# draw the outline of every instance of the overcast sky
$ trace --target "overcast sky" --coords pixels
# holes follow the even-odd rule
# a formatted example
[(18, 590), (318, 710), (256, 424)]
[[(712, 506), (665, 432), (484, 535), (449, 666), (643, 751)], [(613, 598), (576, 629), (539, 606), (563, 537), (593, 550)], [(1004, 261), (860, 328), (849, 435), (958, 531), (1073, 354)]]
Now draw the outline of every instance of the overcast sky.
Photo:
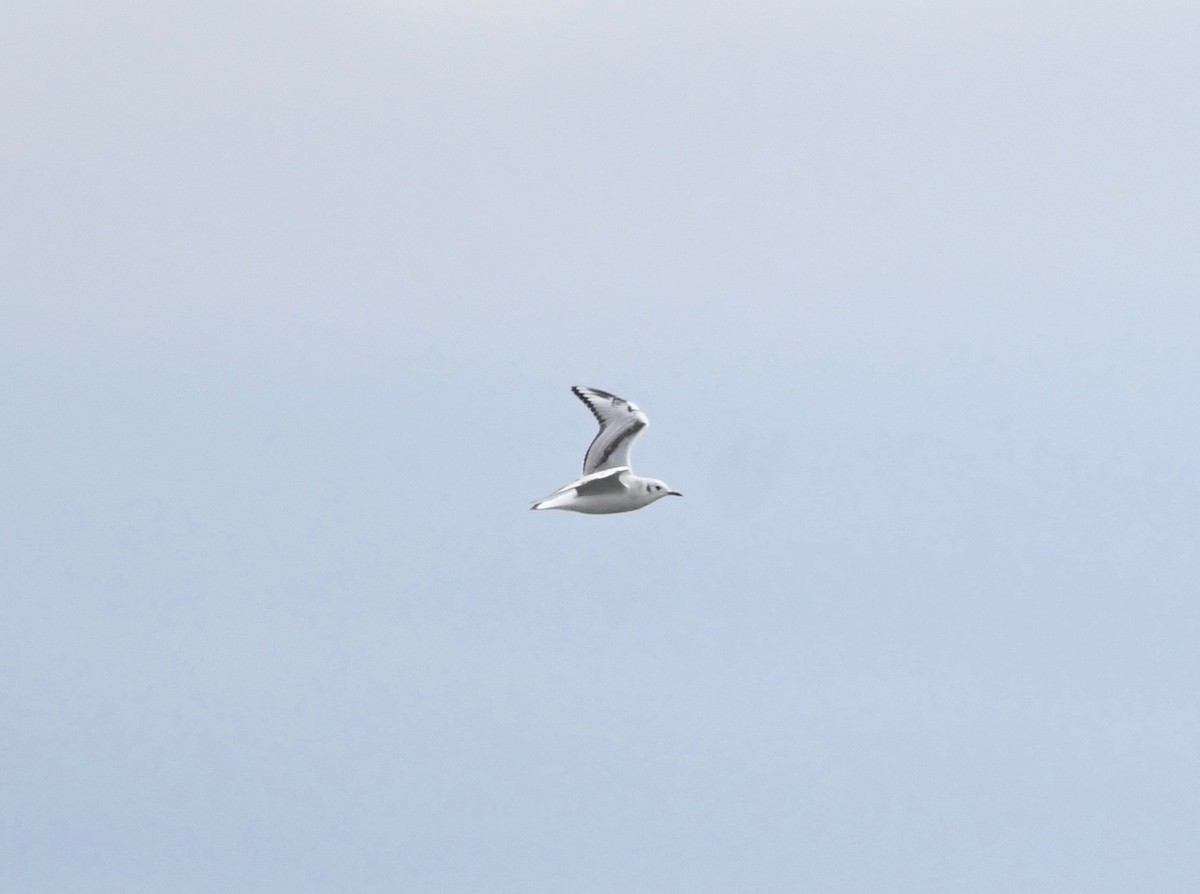
[[(1194, 2), (614, 3), (539, 2), (109, 3), (9, 0), (0, 12), (0, 726), (0, 889), (17, 892), (511, 892), (515, 893), (1190, 892), (1200, 876), (1200, 174), (1200, 9)], [(599, 386), (638, 402), (652, 418), (634, 453), (635, 468), (687, 494), (626, 516), (529, 513), (528, 504), (576, 476), (594, 424), (570, 385)]]

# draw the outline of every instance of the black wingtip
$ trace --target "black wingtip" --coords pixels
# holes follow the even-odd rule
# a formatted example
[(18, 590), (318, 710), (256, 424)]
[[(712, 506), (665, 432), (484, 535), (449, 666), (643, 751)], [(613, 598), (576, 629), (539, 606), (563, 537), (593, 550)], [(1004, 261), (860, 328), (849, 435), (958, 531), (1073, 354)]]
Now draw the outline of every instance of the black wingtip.
[(587, 397), (584, 392), (588, 392), (592, 395), (605, 399), (620, 399), (615, 395), (604, 390), (590, 386), (586, 386), (572, 385), (571, 390), (578, 397), (586, 401)]
[[(583, 402), (599, 424), (603, 425), (603, 419), (598, 409), (589, 398), (589, 395), (584, 393), (584, 386), (576, 386), (571, 386), (571, 391)], [(607, 393), (589, 388), (585, 389), (593, 394), (604, 395)]]

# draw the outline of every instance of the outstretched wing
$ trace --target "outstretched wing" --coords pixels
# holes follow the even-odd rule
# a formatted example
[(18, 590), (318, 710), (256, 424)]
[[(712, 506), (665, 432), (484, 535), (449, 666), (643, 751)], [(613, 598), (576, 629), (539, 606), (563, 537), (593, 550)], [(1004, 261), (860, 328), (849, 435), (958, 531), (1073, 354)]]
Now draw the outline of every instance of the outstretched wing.
[(586, 404), (598, 421), (600, 429), (586, 452), (583, 465), (583, 472), (585, 476), (595, 472), (617, 467), (630, 467), (629, 455), (632, 443), (638, 435), (648, 424), (648, 418), (635, 404), (601, 390), (573, 385), (572, 392)]

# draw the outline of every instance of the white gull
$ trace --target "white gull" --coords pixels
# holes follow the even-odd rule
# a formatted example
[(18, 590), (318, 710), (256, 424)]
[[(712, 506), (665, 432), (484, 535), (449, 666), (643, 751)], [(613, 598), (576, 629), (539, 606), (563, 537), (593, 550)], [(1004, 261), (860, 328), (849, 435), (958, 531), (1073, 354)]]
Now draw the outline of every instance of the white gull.
[(582, 476), (531, 506), (533, 510), (560, 509), (590, 514), (607, 514), (625, 512), (642, 508), (667, 495), (683, 496), (671, 489), (661, 480), (637, 476), (632, 471), (629, 457), (632, 443), (648, 424), (648, 418), (635, 404), (602, 390), (575, 386), (570, 390), (587, 405), (599, 423), (600, 429), (585, 454)]

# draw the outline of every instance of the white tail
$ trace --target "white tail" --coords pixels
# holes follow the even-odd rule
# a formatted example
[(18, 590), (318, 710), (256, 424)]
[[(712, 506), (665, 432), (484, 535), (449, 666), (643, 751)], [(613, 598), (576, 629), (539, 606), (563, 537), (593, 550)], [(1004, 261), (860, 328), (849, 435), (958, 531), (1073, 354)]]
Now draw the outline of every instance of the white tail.
[(554, 494), (544, 499), (536, 502), (531, 505), (531, 510), (542, 510), (558, 508), (570, 502), (575, 493), (572, 489), (568, 489)]

